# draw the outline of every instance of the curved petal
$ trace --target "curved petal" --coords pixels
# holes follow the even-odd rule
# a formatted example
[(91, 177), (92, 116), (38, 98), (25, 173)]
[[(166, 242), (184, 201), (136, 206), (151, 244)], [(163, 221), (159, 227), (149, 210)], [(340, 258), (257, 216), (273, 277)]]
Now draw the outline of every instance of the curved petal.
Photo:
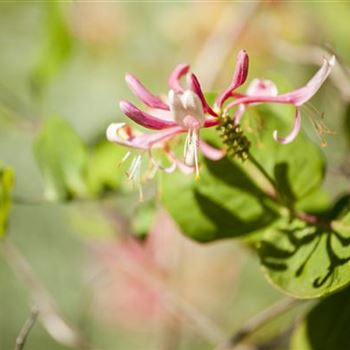
[(144, 86), (136, 77), (131, 74), (126, 74), (125, 79), (130, 89), (143, 103), (152, 108), (156, 108), (164, 110), (169, 110), (169, 107), (158, 97), (154, 95), (144, 87)]
[(280, 98), (287, 99), (292, 103), (297, 106), (301, 105), (310, 99), (319, 89), (330, 73), (332, 68), (335, 64), (336, 60), (334, 55), (329, 60), (325, 59), (322, 66), (309, 82), (303, 87), (292, 92), (285, 94), (281, 95)]
[(180, 79), (186, 74), (187, 74), (190, 68), (191, 67), (187, 64), (179, 64), (173, 71), (170, 75), (168, 82), (169, 85), (171, 89), (172, 89), (176, 92), (183, 92), (183, 89), (180, 83)]
[(199, 82), (196, 76), (192, 73), (193, 74), (190, 74), (188, 83), (192, 91), (196, 93), (200, 99), (201, 100), (204, 112), (205, 112), (212, 115), (213, 116), (217, 117), (218, 116), (209, 105), (206, 100), (202, 90)]
[(194, 167), (190, 167), (186, 165), (183, 161), (177, 158), (173, 152), (170, 149), (166, 151), (166, 153), (169, 159), (170, 160), (178, 167), (181, 172), (187, 175), (191, 174), (195, 171)]
[(249, 85), (247, 89), (247, 95), (250, 96), (277, 96), (278, 94), (278, 90), (276, 86), (271, 80), (261, 79), (253, 79)]
[(171, 173), (175, 171), (176, 169), (176, 163), (172, 161), (170, 165), (168, 166), (164, 166), (154, 158), (152, 151), (152, 148), (149, 148), (149, 156), (152, 163), (156, 168), (161, 170), (167, 173)]
[(242, 119), (244, 113), (246, 109), (244, 104), (240, 104), (239, 103), (238, 108), (235, 113), (233, 117), (234, 121), (234, 124), (238, 125), (239, 123), (240, 125), (241, 117)]
[(273, 135), (274, 139), (281, 144), (286, 144), (290, 143), (295, 139), (299, 132), (301, 127), (301, 113), (300, 108), (296, 108), (296, 112), (295, 116), (294, 123), (293, 127), (291, 131), (287, 136), (283, 137), (279, 137), (278, 135), (278, 131), (276, 130), (274, 130)]
[(120, 108), (124, 114), (134, 121), (140, 125), (150, 129), (158, 130), (172, 127), (177, 125), (175, 122), (160, 119), (142, 111), (135, 106), (131, 103), (127, 101), (120, 101)]
[(246, 52), (245, 50), (240, 50), (237, 56), (236, 65), (233, 77), (231, 83), (227, 89), (217, 98), (217, 102), (216, 102), (219, 107), (221, 107), (226, 100), (231, 95), (232, 91), (236, 89), (240, 86), (243, 85), (247, 78), (248, 73), (249, 61), (249, 57)]
[(218, 149), (212, 146), (206, 142), (200, 139), (199, 142), (199, 146), (204, 156), (209, 159), (215, 161), (222, 159), (225, 156), (226, 152), (224, 149)]
[(335, 63), (335, 58), (333, 55), (332, 58), (329, 60), (324, 59), (324, 62), (322, 66), (310, 81), (303, 87), (288, 93), (276, 96), (247, 96), (239, 98), (230, 103), (226, 108), (226, 111), (233, 107), (239, 104), (247, 104), (267, 102), (275, 103), (288, 104), (292, 104), (296, 106), (299, 106), (311, 99), (321, 86), (330, 73), (332, 68)]
[(127, 147), (138, 149), (148, 149), (154, 146), (158, 143), (165, 141), (170, 138), (185, 131), (180, 127), (175, 127), (165, 130), (154, 133), (147, 134), (145, 133), (134, 136), (130, 136), (130, 133), (124, 131), (125, 126), (126, 128), (126, 123), (113, 123), (108, 126), (106, 133), (107, 140)]

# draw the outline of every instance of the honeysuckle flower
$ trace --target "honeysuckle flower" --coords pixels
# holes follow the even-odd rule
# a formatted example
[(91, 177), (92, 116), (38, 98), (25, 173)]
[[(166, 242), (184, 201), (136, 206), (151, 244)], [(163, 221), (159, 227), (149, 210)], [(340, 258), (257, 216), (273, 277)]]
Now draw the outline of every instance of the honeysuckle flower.
[[(163, 149), (171, 162), (171, 169), (177, 167), (186, 173), (193, 172), (198, 176), (199, 172), (198, 150), (200, 149), (205, 156), (212, 160), (218, 160), (224, 156), (224, 150), (215, 148), (200, 139), (199, 129), (218, 125), (217, 114), (207, 103), (198, 80), (194, 74), (189, 72), (189, 65), (179, 64), (171, 74), (168, 82), (170, 88), (166, 102), (146, 89), (137, 78), (130, 74), (126, 75), (125, 79), (132, 92), (152, 111), (148, 112), (142, 111), (130, 102), (124, 100), (120, 102), (120, 107), (124, 114), (138, 124), (148, 129), (158, 130), (154, 133), (143, 133), (135, 136), (131, 128), (122, 123), (112, 123), (107, 130), (107, 138), (111, 141), (134, 149), (138, 149), (141, 153), (147, 151), (153, 163), (157, 162), (152, 155), (152, 149), (158, 147)], [(176, 158), (169, 146), (169, 142), (175, 135), (187, 133), (184, 148), (183, 160)], [(130, 170), (131, 176), (138, 172), (140, 161), (140, 155), (137, 155)], [(180, 79), (187, 75), (186, 88), (182, 87)]]
[[(233, 108), (237, 106), (238, 107), (234, 119), (239, 122), (244, 112), (246, 106), (261, 103), (269, 103), (290, 104), (296, 107), (294, 122), (291, 132), (286, 137), (280, 137), (277, 130), (273, 131), (273, 136), (276, 141), (282, 144), (286, 144), (291, 142), (295, 139), (299, 132), (301, 127), (301, 112), (300, 108), (314, 96), (327, 78), (330, 73), (332, 68), (335, 64), (335, 57), (333, 56), (328, 60), (324, 58), (323, 63), (321, 67), (305, 86), (290, 92), (278, 95), (278, 90), (275, 84), (271, 80), (254, 79), (248, 87), (246, 94), (237, 94), (235, 95), (233, 90), (230, 90), (231, 87), (236, 88), (234, 83), (232, 83), (227, 91), (217, 100), (219, 108), (222, 108), (224, 103), (231, 97), (237, 97), (224, 108), (224, 113), (228, 113)], [(239, 76), (236, 71), (234, 77)], [(245, 78), (240, 80), (245, 82)], [(241, 69), (245, 72), (247, 69)], [(245, 77), (244, 73), (242, 76)]]

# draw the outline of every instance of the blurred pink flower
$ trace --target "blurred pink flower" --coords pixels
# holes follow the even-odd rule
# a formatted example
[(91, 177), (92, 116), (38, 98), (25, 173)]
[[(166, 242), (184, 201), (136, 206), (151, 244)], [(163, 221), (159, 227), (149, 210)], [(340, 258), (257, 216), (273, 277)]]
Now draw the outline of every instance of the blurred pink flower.
[[(145, 241), (140, 241), (133, 237), (121, 235), (117, 241), (110, 241), (98, 244), (94, 243), (92, 250), (102, 269), (98, 281), (93, 285), (95, 309), (109, 322), (133, 329), (147, 330), (151, 328), (161, 328), (163, 323), (170, 318), (175, 318), (176, 322), (191, 321), (186, 314), (188, 307), (198, 309), (207, 314), (216, 313), (223, 306), (222, 301), (230, 294), (242, 260), (241, 254), (237, 247), (223, 243), (219, 244), (204, 246), (190, 240), (180, 233), (171, 219), (162, 209), (157, 214), (149, 234)], [(236, 256), (234, 264), (232, 262), (232, 255)], [(210, 260), (210, 266), (205, 263)], [(95, 260), (94, 267), (98, 266)]]

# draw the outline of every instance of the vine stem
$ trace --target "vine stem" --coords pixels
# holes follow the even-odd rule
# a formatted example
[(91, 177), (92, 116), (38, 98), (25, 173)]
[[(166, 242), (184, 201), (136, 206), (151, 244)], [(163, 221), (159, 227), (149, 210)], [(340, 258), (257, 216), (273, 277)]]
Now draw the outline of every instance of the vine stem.
[(35, 323), (39, 314), (39, 309), (35, 306), (34, 306), (31, 311), (29, 316), (25, 322), (18, 335), (16, 339), (16, 341), (15, 350), (21, 350), (25, 347), (24, 346), (29, 334)]
[(251, 153), (249, 151), (248, 156), (248, 158), (249, 160), (263, 176), (268, 182), (271, 186), (273, 188), (274, 192), (273, 194), (269, 193), (269, 196), (279, 203), (280, 203), (278, 189), (277, 185), (275, 181), (268, 173), (263, 167)]
[(248, 337), (259, 330), (269, 322), (273, 320), (297, 306), (305, 302), (305, 300), (295, 299), (287, 297), (281, 300), (270, 306), (249, 320), (248, 320), (246, 324), (236, 332), (227, 340), (214, 349), (217, 350), (231, 350), (235, 349)]

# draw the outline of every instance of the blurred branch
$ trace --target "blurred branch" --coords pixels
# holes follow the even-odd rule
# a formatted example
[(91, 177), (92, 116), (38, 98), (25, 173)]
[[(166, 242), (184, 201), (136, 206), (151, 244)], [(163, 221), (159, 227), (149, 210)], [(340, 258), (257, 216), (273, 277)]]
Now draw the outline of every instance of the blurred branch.
[[(278, 41), (274, 38), (270, 38), (270, 44), (274, 52), (281, 58), (288, 61), (319, 65), (322, 63), (322, 57), (329, 58), (335, 53), (331, 50), (316, 46), (309, 45), (304, 45), (300, 46), (291, 44), (283, 41)], [(350, 102), (350, 72), (348, 67), (344, 63), (338, 55), (336, 55), (337, 59), (337, 64), (333, 68), (330, 78), (335, 86), (340, 92), (343, 100)]]
[(16, 339), (16, 341), (15, 350), (22, 350), (24, 347), (27, 338), (31, 330), (34, 325), (39, 313), (39, 311), (37, 307), (36, 306), (32, 308), (32, 309), (29, 316), (25, 322), (25, 323), (21, 329)]
[(206, 89), (210, 89), (230, 53), (238, 38), (242, 35), (259, 5), (260, 1), (248, 1), (237, 4), (237, 6), (228, 5), (223, 8), (221, 17), (217, 23), (211, 34), (207, 39), (198, 54), (194, 64), (192, 69), (200, 75), (201, 81), (206, 88)]
[(240, 329), (236, 332), (226, 341), (218, 346), (215, 350), (231, 350), (235, 349), (238, 350), (237, 346), (239, 346), (241, 342), (254, 333), (259, 330), (269, 322), (280, 316), (288, 311), (304, 302), (303, 300), (289, 298), (285, 298), (277, 302), (253, 317)]
[(92, 350), (77, 328), (62, 317), (58, 308), (51, 296), (35, 275), (29, 263), (17, 248), (9, 241), (6, 240), (1, 243), (1, 250), (6, 261), (13, 270), (30, 291), (32, 298), (38, 309), (39, 315), (39, 319), (46, 331), (59, 343), (65, 346), (82, 350)]

